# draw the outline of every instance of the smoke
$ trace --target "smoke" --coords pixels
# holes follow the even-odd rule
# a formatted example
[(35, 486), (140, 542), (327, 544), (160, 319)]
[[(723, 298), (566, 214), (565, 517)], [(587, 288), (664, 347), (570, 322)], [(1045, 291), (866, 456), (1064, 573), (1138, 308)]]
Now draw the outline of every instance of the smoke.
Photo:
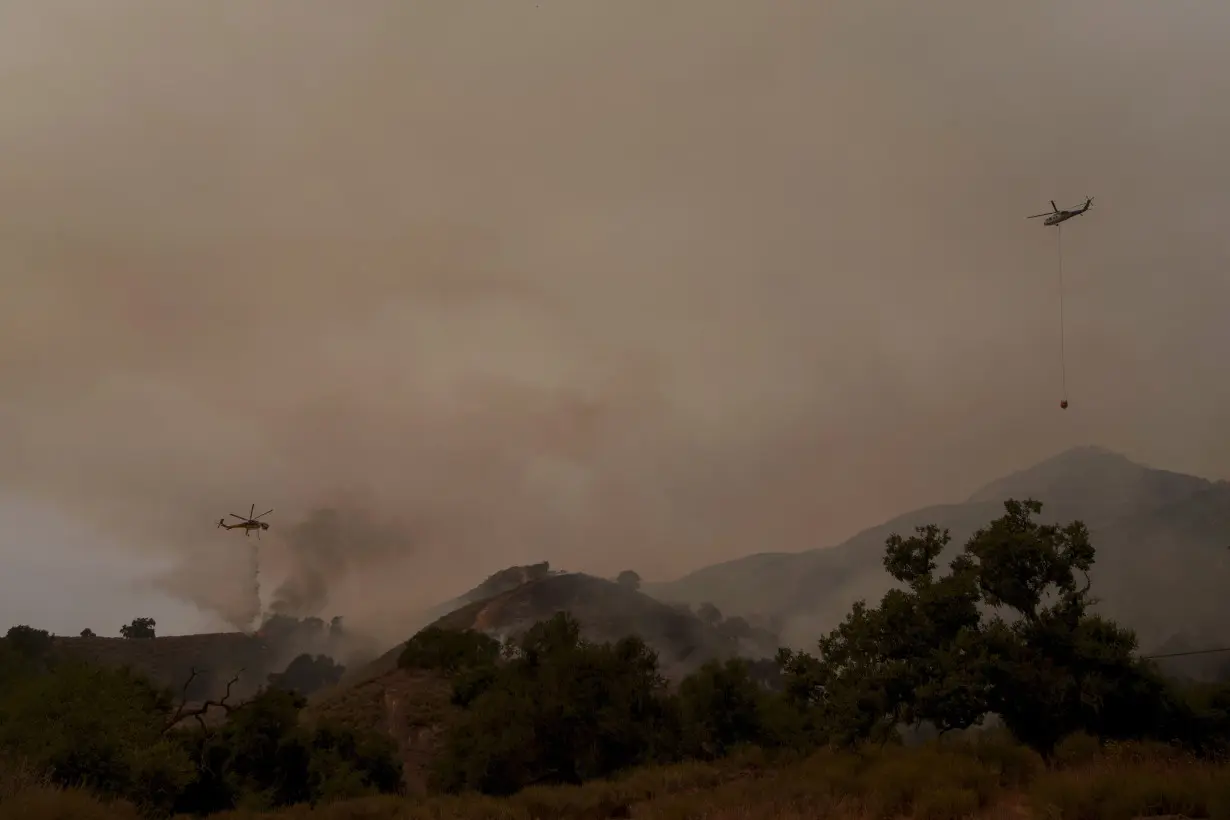
[[(272, 611), (344, 613), (355, 629), (385, 627), (402, 639), (405, 618), (507, 565), (541, 562), (609, 577), (631, 567), (650, 580), (747, 553), (829, 544), (905, 508), (963, 497), (988, 479), (1074, 444), (1097, 443), (1155, 464), (1216, 476), (1230, 468), (1230, 382), (1223, 378), (1230, 290), (1226, 163), (1229, 6), (1122, 0), (1020, 4), (929, 2), (925, 13), (893, 3), (507, 1), (476, 12), (455, 4), (264, 2), (55, 4), (13, 0), (0, 33), (1, 147), (0, 488), (8, 497), (42, 500), (138, 555), (177, 561), (159, 585), (237, 624), (251, 623), (253, 574), (237, 537), (212, 525), (233, 510), (277, 508), (261, 541), (260, 573)], [(1092, 196), (1096, 207), (1065, 229), (1070, 410), (1060, 413), (1053, 237), (1025, 215)]]
[(271, 613), (299, 618), (322, 616), (330, 603), (329, 589), (343, 583), (357, 556), (369, 565), (379, 564), (388, 557), (396, 555), (413, 555), (413, 545), (406, 533), (395, 527), (382, 528), (358, 509), (343, 511), (324, 509), (315, 511), (304, 521), (292, 526), (286, 537), (287, 546), (293, 556), (288, 575), (275, 590), (270, 608)]
[(251, 547), (252, 594), (253, 610), (249, 622), (254, 630), (258, 628), (263, 620), (264, 610), (261, 596), (260, 559), (260, 547), (259, 542)]

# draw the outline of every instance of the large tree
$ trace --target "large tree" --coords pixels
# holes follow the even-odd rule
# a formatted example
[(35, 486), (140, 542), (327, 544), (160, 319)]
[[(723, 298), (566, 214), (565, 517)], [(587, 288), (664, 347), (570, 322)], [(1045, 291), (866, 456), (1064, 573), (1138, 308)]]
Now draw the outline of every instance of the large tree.
[(936, 576), (937, 561), (950, 542), (949, 532), (934, 526), (919, 527), (908, 539), (895, 534), (887, 538), (884, 565), (901, 587), (887, 592), (876, 608), (859, 601), (841, 625), (819, 641), (819, 657), (783, 653), (787, 693), (819, 713), (832, 741), (849, 742), (890, 736), (899, 723), (930, 722), (943, 731), (971, 726), (989, 712), (998, 713), (1015, 736), (1046, 755), (1065, 734), (1082, 729), (1106, 737), (1161, 736), (1183, 716), (1162, 680), (1150, 666), (1133, 657), (1136, 639), (1130, 631), (1091, 613), (1089, 573), (1095, 557), (1086, 527), (1079, 520), (1063, 526), (1038, 524), (1039, 501), (1005, 501), (1005, 514), (974, 534), (943, 576)]

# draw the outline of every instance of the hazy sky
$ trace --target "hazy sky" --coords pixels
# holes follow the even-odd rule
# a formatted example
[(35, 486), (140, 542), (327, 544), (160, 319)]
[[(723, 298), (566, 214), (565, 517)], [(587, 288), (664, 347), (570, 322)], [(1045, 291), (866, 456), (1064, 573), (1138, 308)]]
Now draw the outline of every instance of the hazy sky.
[[(9, 622), (113, 624), (147, 612), (186, 630), (217, 619), (158, 597), (168, 592), (235, 621), (251, 591), (244, 536), (212, 528), (222, 514), (275, 507), (264, 559), (269, 580), (307, 560), (279, 534), (323, 505), (405, 536), (392, 547), (351, 543), (311, 562), (330, 580), (328, 610), (371, 625), (436, 602), (509, 563), (546, 559), (561, 567), (662, 577), (749, 552), (823, 546), (905, 509), (964, 496), (985, 481), (1076, 444), (1097, 443), (1160, 466), (1216, 477), (1229, 476), (1230, 350), (1230, 107), (1230, 3), (1075, 0), (1025, 3), (783, 0), (556, 0), (481, 2), (9, 0), (0, 16), (0, 498), (0, 599)], [(1069, 409), (1061, 413), (1055, 232), (1024, 216), (1095, 195), (1094, 210), (1064, 227)]]

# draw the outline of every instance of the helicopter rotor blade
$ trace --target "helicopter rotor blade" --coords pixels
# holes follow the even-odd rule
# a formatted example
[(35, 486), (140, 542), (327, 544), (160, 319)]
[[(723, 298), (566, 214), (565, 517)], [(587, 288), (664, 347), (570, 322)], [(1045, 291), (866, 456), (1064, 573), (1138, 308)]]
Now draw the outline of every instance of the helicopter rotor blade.
[(228, 515), (230, 515), (242, 521), (245, 521), (249, 519), (247, 519), (237, 514), (232, 513)]
[(275, 510), (271, 509), (262, 514), (258, 516), (251, 520), (257, 520), (274, 511)]
[(251, 520), (255, 507), (254, 502), (251, 506), (249, 516), (249, 520)]
[(1029, 216), (1026, 218), (1037, 218), (1052, 215), (1052, 211)]

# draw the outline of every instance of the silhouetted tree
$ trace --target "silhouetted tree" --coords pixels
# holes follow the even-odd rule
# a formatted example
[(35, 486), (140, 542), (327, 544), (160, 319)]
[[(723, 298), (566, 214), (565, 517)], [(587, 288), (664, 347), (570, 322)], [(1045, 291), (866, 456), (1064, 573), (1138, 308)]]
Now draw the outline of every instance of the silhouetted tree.
[(270, 685), (285, 688), (306, 696), (326, 687), (338, 684), (346, 668), (324, 654), (315, 656), (305, 653), (296, 657), (283, 672), (270, 674), (267, 678)]
[(90, 628), (85, 628), (80, 632), (80, 637), (85, 638), (89, 638), (96, 637), (96, 635)]
[(682, 727), (683, 753), (696, 757), (721, 757), (737, 745), (763, 742), (766, 738), (762, 717), (762, 704), (766, 699), (765, 690), (753, 679), (748, 661), (733, 658), (724, 663), (710, 662), (682, 682), (679, 693)]
[[(951, 563), (948, 575), (936, 577), (936, 561), (949, 542), (949, 532), (934, 526), (919, 527), (910, 539), (894, 534), (886, 540), (885, 568), (905, 588), (888, 591), (877, 608), (859, 600), (842, 624), (819, 642), (819, 658), (788, 652), (781, 654), (787, 689), (796, 702), (818, 711), (831, 741), (846, 742), (890, 737), (898, 723), (930, 722), (943, 731), (971, 726), (989, 712), (998, 713), (1016, 737), (1046, 755), (1064, 735), (1081, 730), (1104, 737), (1162, 736), (1186, 717), (1153, 668), (1132, 657), (1136, 641), (1131, 632), (1090, 613), (1088, 573), (1095, 555), (1084, 524), (1040, 525), (1031, 519), (1042, 510), (1040, 502), (1008, 500), (1004, 515), (976, 533)], [(1005, 608), (1015, 616), (1011, 624), (995, 612)]]
[(120, 628), (120, 633), (123, 638), (130, 639), (151, 639), (155, 637), (155, 627), (156, 623), (153, 618), (136, 618), (131, 623)]
[(453, 726), (434, 765), (434, 781), (447, 791), (474, 789), (493, 794), (509, 794), (535, 782), (578, 783), (634, 765), (672, 756), (677, 746), (678, 709), (665, 693), (665, 681), (659, 676), (656, 655), (638, 638), (630, 637), (613, 644), (591, 644), (581, 639), (579, 624), (565, 612), (532, 627), (521, 640), (517, 656), (496, 669), (492, 680)]
[(747, 620), (739, 616), (734, 616), (721, 621), (717, 626), (718, 630), (729, 639), (737, 641), (751, 638), (754, 632)]
[(699, 605), (696, 610), (696, 615), (704, 622), (712, 626), (716, 626), (722, 619), (722, 614), (718, 608), (713, 604), (709, 602), (704, 602)]
[(53, 637), (48, 631), (38, 629), (25, 625), (12, 626), (6, 633), (4, 640), (8, 646), (19, 654), (32, 661), (40, 661), (47, 656), (53, 645)]
[(632, 570), (624, 570), (617, 577), (616, 582), (620, 585), (633, 590), (639, 590), (642, 580), (638, 573)]
[(308, 730), (298, 718), (307, 700), (298, 693), (275, 687), (264, 691), (231, 712), (226, 723), (217, 732), (202, 728), (183, 733), (180, 740), (198, 765), (197, 778), (179, 794), (174, 810), (181, 813), (205, 814), (235, 808), (239, 803), (268, 810), (301, 803), (399, 790), (402, 768), (395, 755), (395, 745), (388, 737), (375, 733), (363, 733), (325, 723)]

